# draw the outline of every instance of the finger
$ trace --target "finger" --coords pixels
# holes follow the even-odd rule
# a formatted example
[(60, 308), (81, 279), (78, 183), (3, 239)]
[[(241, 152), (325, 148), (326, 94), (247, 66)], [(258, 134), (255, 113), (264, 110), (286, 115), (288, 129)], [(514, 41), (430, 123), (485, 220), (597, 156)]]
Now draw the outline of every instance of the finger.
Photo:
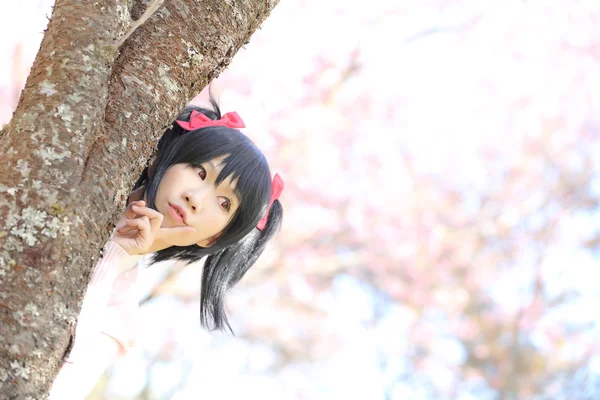
[(147, 207), (143, 207), (133, 206), (133, 210), (137, 212), (138, 214), (143, 215), (147, 218), (150, 226), (150, 228), (153, 234), (156, 233), (162, 224), (164, 217), (161, 213), (153, 209)]
[(139, 219), (131, 219), (126, 221), (127, 225), (134, 228), (138, 230), (138, 234), (140, 237), (141, 241), (147, 243), (151, 243), (150, 231), (148, 222), (141, 218)]
[(132, 219), (136, 217), (136, 212), (133, 208), (139, 207), (143, 207), (146, 203), (142, 200), (137, 200), (139, 201), (134, 201), (130, 203), (127, 207), (125, 211), (125, 217), (129, 219)]
[(135, 226), (131, 226), (127, 225), (127, 219), (125, 222), (125, 225), (121, 226), (117, 231), (119, 234), (124, 235), (136, 230), (137, 230), (137, 227)]
[(121, 234), (125, 234), (132, 231), (136, 229), (135, 227), (127, 226), (129, 225), (125, 225), (117, 229), (117, 233), (118, 232)]
[(195, 228), (188, 226), (184, 226), (182, 227), (161, 227), (157, 232), (155, 236), (158, 239), (167, 239), (170, 237), (176, 236), (184, 234), (191, 234), (196, 232)]
[(143, 215), (149, 218), (149, 219), (158, 218), (163, 218), (163, 215), (159, 212), (151, 208), (147, 207), (132, 205), (132, 210), (136, 212), (139, 215)]

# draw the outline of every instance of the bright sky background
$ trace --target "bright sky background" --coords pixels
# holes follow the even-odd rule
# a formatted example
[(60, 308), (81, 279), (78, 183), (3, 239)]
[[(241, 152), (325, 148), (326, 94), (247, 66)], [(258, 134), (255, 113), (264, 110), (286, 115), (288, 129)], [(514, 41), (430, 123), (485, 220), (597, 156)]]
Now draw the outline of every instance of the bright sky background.
[[(439, 238), (454, 237), (450, 249), (465, 256), (495, 307), (493, 316), (483, 315), (474, 336), (482, 336), (482, 329), (525, 308), (533, 313), (532, 286), (537, 250), (526, 231), (517, 241), (518, 257), (502, 270), (486, 254), (470, 253), (470, 239), (427, 220), (434, 217), (415, 195), (429, 177), (458, 192), (463, 202), (443, 209), (449, 220), (480, 211), (482, 194), (507, 194), (499, 217), (491, 221), (476, 221), (478, 231), (499, 236), (498, 226), (516, 227), (522, 220), (521, 209), (540, 209), (548, 187), (526, 179), (512, 196), (499, 179), (522, 160), (523, 149), (536, 139), (545, 144), (563, 170), (591, 170), (589, 179), (578, 190), (600, 194), (599, 176), (600, 54), (599, 6), (596, 1), (565, 2), (397, 1), (357, 2), (338, 0), (284, 0), (214, 84), (224, 112), (235, 110), (246, 120), (247, 132), (265, 153), (276, 171), (286, 177), (286, 220), (279, 239), (270, 246), (247, 281), (229, 298), (236, 338), (204, 332), (197, 324), (198, 304), (193, 295), (200, 268), (187, 269), (175, 291), (144, 306), (139, 349), (110, 371), (94, 398), (134, 399), (147, 384), (156, 395), (174, 399), (258, 397), (265, 399), (494, 399), (498, 392), (488, 375), (462, 368), (469, 355), (455, 328), (462, 315), (449, 305), (477, 295), (449, 279), (430, 293), (416, 283), (407, 290), (437, 304), (423, 307), (393, 298), (401, 289), (393, 278), (417, 264), (417, 246), (432, 243), (425, 256), (433, 255)], [(600, 271), (597, 252), (582, 247), (582, 242), (597, 235), (600, 217), (597, 210), (564, 209), (556, 238), (541, 253), (546, 292), (557, 295), (572, 289), (579, 297), (542, 315), (524, 338), (523, 349), (530, 343), (545, 356), (543, 370), (567, 364), (599, 337)], [(9, 121), (37, 49), (53, 0), (24, 0), (0, 4), (0, 94), (0, 124)], [(581, 369), (588, 386), (572, 378), (582, 397), (600, 377), (600, 358), (596, 352)], [(170, 266), (156, 267), (143, 273), (139, 297), (143, 297)], [(521, 170), (549, 181), (553, 178), (534, 156)], [(431, 355), (418, 362), (411, 358), (422, 337)], [(583, 147), (592, 155), (593, 165), (584, 168), (578, 141), (591, 137)], [(444, 258), (433, 258), (427, 264), (435, 276), (444, 274)], [(410, 224), (412, 209), (430, 229), (423, 233)], [(409, 153), (419, 179), (412, 181), (403, 157)], [(566, 332), (577, 323), (590, 325), (581, 333)], [(491, 346), (479, 345), (477, 354), (493, 353)], [(549, 223), (540, 216), (530, 227)], [(331, 278), (325, 290), (319, 276)], [(361, 277), (352, 267), (369, 271)], [(521, 398), (533, 398), (524, 391)]]

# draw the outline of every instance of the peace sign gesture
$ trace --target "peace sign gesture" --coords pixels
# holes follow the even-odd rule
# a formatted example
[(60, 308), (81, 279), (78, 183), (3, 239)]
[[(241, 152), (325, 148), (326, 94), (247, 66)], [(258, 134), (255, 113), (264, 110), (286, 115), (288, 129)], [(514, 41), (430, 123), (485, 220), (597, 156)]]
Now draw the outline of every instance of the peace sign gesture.
[(146, 207), (143, 200), (130, 202), (118, 223), (114, 234), (111, 240), (121, 246), (130, 255), (142, 254), (147, 253), (158, 236), (163, 239), (169, 236), (169, 233), (196, 232), (195, 228), (187, 226), (185, 227), (165, 228), (161, 229), (164, 216), (156, 210)]

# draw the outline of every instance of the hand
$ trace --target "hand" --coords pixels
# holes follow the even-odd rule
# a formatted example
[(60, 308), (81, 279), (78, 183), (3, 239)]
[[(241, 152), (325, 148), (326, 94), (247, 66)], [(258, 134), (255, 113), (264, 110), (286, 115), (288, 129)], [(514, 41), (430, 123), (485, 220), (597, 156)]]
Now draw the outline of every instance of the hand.
[(159, 238), (163, 240), (174, 234), (189, 233), (196, 232), (195, 228), (187, 227), (161, 228), (164, 217), (161, 213), (145, 206), (145, 202), (142, 200), (130, 203), (118, 223), (114, 234), (111, 240), (121, 246), (129, 255), (143, 254), (147, 253), (156, 239)]

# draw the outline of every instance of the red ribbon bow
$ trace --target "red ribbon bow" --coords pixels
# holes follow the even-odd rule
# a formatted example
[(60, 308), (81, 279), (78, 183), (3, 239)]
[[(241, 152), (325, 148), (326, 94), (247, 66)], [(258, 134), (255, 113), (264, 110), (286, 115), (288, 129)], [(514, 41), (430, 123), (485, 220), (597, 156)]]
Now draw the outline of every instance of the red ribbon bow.
[(276, 173), (272, 181), (271, 191), (271, 195), (268, 207), (265, 214), (262, 218), (257, 225), (257, 228), (262, 231), (266, 225), (270, 209), (274, 201), (278, 199), (284, 187), (284, 183), (281, 177)]
[(236, 112), (230, 112), (223, 115), (221, 119), (217, 120), (212, 120), (205, 115), (195, 110), (191, 112), (189, 123), (188, 121), (176, 121), (179, 126), (186, 130), (190, 131), (211, 126), (226, 126), (232, 128), (245, 128), (245, 125), (243, 121)]

